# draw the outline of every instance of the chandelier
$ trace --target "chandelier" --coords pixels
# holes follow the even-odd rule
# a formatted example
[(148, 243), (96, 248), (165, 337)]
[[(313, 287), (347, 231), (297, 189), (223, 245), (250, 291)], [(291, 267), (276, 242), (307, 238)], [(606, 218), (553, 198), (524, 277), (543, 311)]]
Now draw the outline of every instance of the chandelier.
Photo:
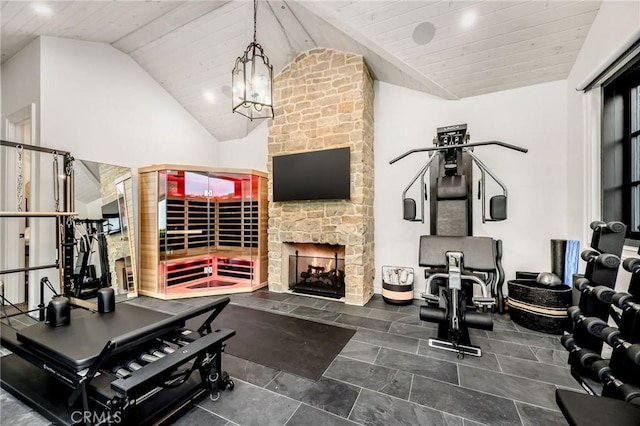
[(267, 57), (264, 53), (262, 46), (256, 42), (257, 4), (257, 0), (254, 0), (254, 12), (253, 21), (254, 25), (253, 40), (245, 50), (243, 55), (237, 58), (232, 73), (232, 111), (247, 117), (251, 120), (256, 119), (273, 118), (272, 87), (272, 68)]

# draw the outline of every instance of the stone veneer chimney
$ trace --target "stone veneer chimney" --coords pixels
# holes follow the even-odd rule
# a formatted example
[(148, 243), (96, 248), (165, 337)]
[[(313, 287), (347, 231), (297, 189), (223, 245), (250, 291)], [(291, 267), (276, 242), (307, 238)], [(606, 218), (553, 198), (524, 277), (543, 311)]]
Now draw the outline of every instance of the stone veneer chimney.
[[(274, 79), (273, 90), (275, 118), (270, 121), (268, 144), (269, 198), (268, 257), (268, 289), (277, 292), (288, 291), (288, 259), (284, 258), (287, 252), (283, 247), (283, 243), (306, 243), (340, 245), (345, 246), (345, 304), (363, 305), (373, 296), (374, 264), (374, 224), (373, 213), (374, 191), (373, 124), (373, 80), (362, 56), (319, 47), (300, 55)], [(272, 156), (341, 147), (350, 147), (351, 200), (272, 202)]]

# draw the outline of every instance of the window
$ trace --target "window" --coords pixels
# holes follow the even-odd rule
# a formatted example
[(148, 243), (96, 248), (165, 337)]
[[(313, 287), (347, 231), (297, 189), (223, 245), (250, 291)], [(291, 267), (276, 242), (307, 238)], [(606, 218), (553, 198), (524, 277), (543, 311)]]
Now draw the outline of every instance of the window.
[(619, 220), (626, 224), (628, 228), (627, 237), (636, 245), (640, 240), (640, 58), (636, 57), (625, 70), (612, 78), (603, 85), (602, 183), (603, 221)]

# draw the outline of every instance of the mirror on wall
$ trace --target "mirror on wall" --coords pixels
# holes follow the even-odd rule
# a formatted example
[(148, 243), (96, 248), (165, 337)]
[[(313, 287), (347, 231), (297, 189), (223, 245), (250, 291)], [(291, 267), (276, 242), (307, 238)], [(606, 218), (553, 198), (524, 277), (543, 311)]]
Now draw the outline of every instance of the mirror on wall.
[(95, 288), (110, 286), (115, 290), (117, 302), (137, 296), (137, 279), (136, 272), (133, 192), (133, 185), (130, 168), (120, 166), (76, 159), (74, 163), (74, 184), (75, 204), (74, 209), (78, 214), (75, 224), (75, 234), (76, 246), (74, 264), (74, 274), (79, 285), (75, 290), (76, 296), (82, 298), (95, 292)]

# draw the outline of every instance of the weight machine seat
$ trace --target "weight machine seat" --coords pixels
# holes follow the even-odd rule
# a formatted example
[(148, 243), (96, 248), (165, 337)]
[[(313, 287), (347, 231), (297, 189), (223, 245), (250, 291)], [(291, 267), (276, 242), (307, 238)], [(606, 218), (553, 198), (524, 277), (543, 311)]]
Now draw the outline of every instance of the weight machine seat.
[(447, 268), (447, 252), (462, 252), (464, 255), (464, 270), (479, 272), (497, 272), (498, 270), (496, 253), (494, 240), (489, 237), (466, 237), (450, 236), (424, 235), (420, 237), (419, 254), (419, 266), (433, 268)]
[(561, 389), (556, 390), (556, 401), (567, 422), (572, 426), (600, 426), (606, 424), (621, 426), (636, 426), (640, 424), (640, 406), (627, 402), (610, 398), (591, 395)]

